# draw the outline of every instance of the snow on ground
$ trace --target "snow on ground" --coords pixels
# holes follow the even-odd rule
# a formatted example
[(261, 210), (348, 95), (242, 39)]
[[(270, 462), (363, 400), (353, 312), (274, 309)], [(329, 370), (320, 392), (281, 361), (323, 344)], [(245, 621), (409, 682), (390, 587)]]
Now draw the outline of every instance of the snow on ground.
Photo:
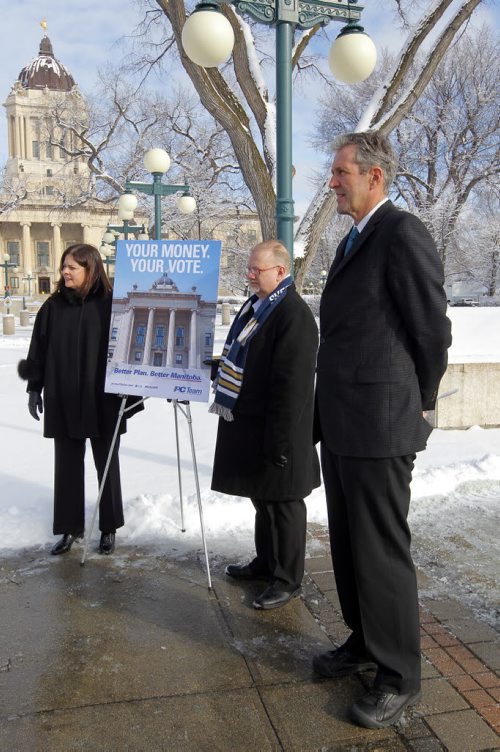
[[(415, 559), (427, 576), (420, 591), (427, 595), (453, 594), (491, 623), (497, 623), (500, 612), (500, 582), (498, 560), (500, 480), (500, 429), (471, 428), (464, 431), (433, 431), (427, 451), (419, 455), (414, 473), (410, 519), (413, 533)], [(118, 533), (117, 557), (120, 543), (147, 545), (152, 550), (176, 556), (201, 548), (200, 526), (187, 423), (181, 414), (179, 420), (184, 511), (186, 532), (182, 534), (173, 407), (165, 401), (149, 400), (144, 412), (130, 419), (128, 433), (122, 438), (121, 461), (126, 524)], [(31, 329), (17, 327), (15, 336), (0, 336), (0, 429), (1, 433), (0, 488), (0, 549), (7, 555), (26, 548), (46, 549), (52, 541), (52, 490), (53, 454), (52, 441), (42, 438), (42, 423), (36, 423), (28, 414), (25, 387), (16, 374), (17, 361), (27, 353)], [(206, 536), (211, 557), (234, 557), (243, 562), (253, 549), (253, 509), (248, 500), (219, 494), (209, 490), (217, 419), (207, 411), (207, 404), (192, 403), (191, 407)], [(458, 308), (449, 310), (453, 323), (454, 343), (449, 360), (500, 361), (500, 308)], [(323, 488), (316, 489), (307, 500), (309, 521), (327, 524)], [(87, 467), (87, 518), (89, 522), (98, 491), (89, 448)], [(228, 328), (217, 327), (215, 352), (220, 352)]]

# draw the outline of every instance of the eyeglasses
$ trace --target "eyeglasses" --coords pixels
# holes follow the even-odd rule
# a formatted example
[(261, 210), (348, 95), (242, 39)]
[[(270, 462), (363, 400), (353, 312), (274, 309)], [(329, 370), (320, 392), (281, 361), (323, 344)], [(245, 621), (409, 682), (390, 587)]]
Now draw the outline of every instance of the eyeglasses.
[(261, 273), (275, 268), (279, 268), (281, 266), (279, 265), (275, 265), (275, 266), (264, 268), (260, 268), (253, 266), (247, 267), (247, 273), (257, 276), (261, 274)]

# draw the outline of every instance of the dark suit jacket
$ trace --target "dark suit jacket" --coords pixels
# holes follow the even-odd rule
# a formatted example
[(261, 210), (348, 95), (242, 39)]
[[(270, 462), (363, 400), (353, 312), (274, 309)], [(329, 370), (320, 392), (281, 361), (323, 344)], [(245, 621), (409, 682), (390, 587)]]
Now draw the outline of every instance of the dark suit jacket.
[[(312, 439), (314, 384), (314, 374), (318, 340), (318, 329), (310, 309), (292, 285), (283, 299), (251, 340), (245, 365), (242, 388), (234, 409), (234, 422), (219, 420), (211, 489), (221, 492), (263, 500), (278, 501), (301, 499), (320, 484), (319, 463)], [(281, 455), (287, 456), (286, 467), (277, 467), (272, 461)]]
[(447, 349), (451, 342), (451, 325), (446, 316), (446, 299), (442, 266), (431, 236), (418, 218), (396, 208), (389, 200), (376, 211), (345, 258), (343, 254), (347, 237), (340, 243), (326, 282), (320, 305), (320, 344), (317, 367), (316, 415), (320, 437), (332, 452), (340, 455), (362, 457), (387, 457), (411, 454), (424, 448), (431, 429), (422, 416), (422, 411), (434, 408), (439, 382), (447, 367)]

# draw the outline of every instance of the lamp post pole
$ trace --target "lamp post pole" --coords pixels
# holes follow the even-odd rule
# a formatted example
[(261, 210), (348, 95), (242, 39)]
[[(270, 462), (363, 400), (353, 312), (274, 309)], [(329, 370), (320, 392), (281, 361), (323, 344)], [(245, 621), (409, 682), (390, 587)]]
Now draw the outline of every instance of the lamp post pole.
[(162, 179), (163, 175), (169, 170), (171, 162), (170, 157), (166, 151), (160, 148), (154, 148), (147, 151), (144, 156), (144, 165), (146, 170), (152, 174), (153, 184), (136, 181), (126, 181), (125, 186), (125, 192), (120, 199), (119, 204), (125, 210), (134, 207), (137, 203), (137, 199), (130, 194), (135, 190), (154, 197), (155, 231), (155, 240), (161, 240), (161, 227), (162, 223), (161, 210), (161, 197), (178, 193), (183, 193), (177, 203), (178, 208), (181, 213), (187, 214), (193, 212), (196, 206), (194, 199), (190, 194), (190, 187), (185, 184), (163, 184)]
[[(376, 60), (376, 51), (372, 41), (357, 24), (364, 8), (357, 4), (357, 0), (338, 0), (331, 2), (324, 0), (228, 0), (238, 11), (249, 15), (259, 23), (276, 26), (276, 111), (277, 123), (276, 146), (276, 236), (288, 249), (293, 259), (293, 240), (294, 206), (292, 184), (292, 50), (295, 28), (308, 29), (318, 24), (325, 25), (332, 19), (346, 24), (332, 46), (329, 57), (330, 68), (337, 79), (346, 83), (354, 83), (364, 80), (372, 73)], [(219, 0), (201, 0), (185, 23), (182, 33), (182, 44), (187, 55), (195, 63), (206, 68), (217, 66), (230, 57), (234, 41), (234, 34), (228, 20), (220, 11)]]
[(138, 232), (145, 233), (145, 225), (138, 225), (130, 224), (129, 220), (124, 219), (122, 225), (118, 225), (108, 224), (107, 231), (115, 232), (119, 234), (123, 234), (125, 239), (128, 239), (129, 233), (133, 233)]
[(30, 271), (29, 270), (27, 276), (23, 277), (23, 281), (27, 281), (28, 283), (28, 293), (30, 297), (31, 295), (31, 283), (36, 280), (36, 276), (32, 276)]
[(135, 190), (148, 195), (153, 195), (154, 199), (155, 227), (155, 240), (161, 240), (161, 227), (162, 223), (161, 214), (161, 200), (163, 196), (170, 195), (181, 192), (187, 197), (189, 190), (189, 186), (184, 184), (174, 185), (163, 184), (162, 181), (163, 172), (152, 172), (153, 183), (144, 183), (136, 181), (126, 181), (125, 186), (126, 192)]
[(110, 265), (114, 263), (116, 259), (116, 255), (109, 255), (103, 254), (103, 257), (104, 255), (103, 261), (106, 267), (106, 273), (108, 277), (108, 279), (110, 279), (110, 275), (109, 270)]
[(10, 261), (10, 257), (8, 254), (4, 254), (2, 263), (0, 265), (4, 269), (5, 277), (5, 285), (6, 291), (9, 287), (8, 270), (17, 266), (17, 264)]

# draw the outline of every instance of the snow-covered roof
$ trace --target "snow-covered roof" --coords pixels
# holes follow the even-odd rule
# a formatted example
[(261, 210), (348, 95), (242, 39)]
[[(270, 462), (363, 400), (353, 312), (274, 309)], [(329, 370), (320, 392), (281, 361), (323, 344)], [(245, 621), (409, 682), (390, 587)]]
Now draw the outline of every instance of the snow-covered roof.
[(42, 89), (46, 88), (57, 91), (71, 91), (75, 84), (73, 77), (64, 65), (54, 57), (52, 45), (48, 37), (45, 35), (41, 41), (38, 56), (22, 69), (17, 79), (25, 89)]

